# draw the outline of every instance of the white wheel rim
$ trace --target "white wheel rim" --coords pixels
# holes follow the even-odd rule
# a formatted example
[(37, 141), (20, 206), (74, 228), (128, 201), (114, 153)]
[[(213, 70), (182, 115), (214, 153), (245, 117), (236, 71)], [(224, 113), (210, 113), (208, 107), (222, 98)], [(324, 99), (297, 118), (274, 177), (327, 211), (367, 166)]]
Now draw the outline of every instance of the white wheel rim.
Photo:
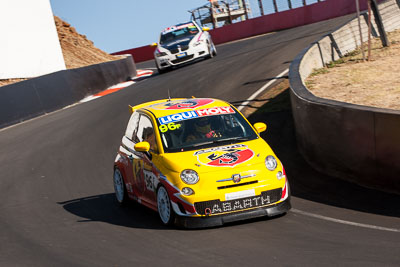
[(114, 172), (114, 187), (117, 200), (117, 201), (121, 203), (123, 201), (124, 195), (124, 185), (122, 176), (119, 170), (117, 168)]
[(161, 219), (164, 224), (167, 224), (169, 221), (171, 212), (170, 207), (170, 202), (167, 191), (166, 191), (164, 187), (160, 187), (158, 191), (157, 197), (158, 211)]

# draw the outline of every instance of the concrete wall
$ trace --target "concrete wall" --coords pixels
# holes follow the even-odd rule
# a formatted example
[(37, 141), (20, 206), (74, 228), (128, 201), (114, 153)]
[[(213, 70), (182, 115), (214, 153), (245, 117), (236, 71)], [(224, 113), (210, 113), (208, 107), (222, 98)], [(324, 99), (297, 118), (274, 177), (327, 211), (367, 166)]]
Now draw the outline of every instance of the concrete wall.
[(0, 30), (1, 34), (0, 51), (0, 79), (17, 78), (27, 78), (34, 77), (65, 69), (65, 65), (49, 0), (0, 0)]
[[(356, 5), (354, 0), (327, 0), (322, 2), (277, 13), (262, 16), (215, 29), (211, 30), (210, 33), (215, 44), (220, 44), (249, 37), (276, 31), (300, 26), (337, 17), (356, 12)], [(114, 54), (132, 54), (136, 62), (140, 62), (153, 59), (154, 47), (146, 46), (142, 46), (142, 47), (130, 49), (113, 53)], [(366, 1), (360, 1), (360, 6), (361, 10), (365, 10), (367, 8)], [(378, 0), (380, 3), (382, 0)]]
[[(355, 49), (360, 44), (357, 18), (313, 44), (298, 55), (291, 65), (289, 75), (291, 90), (291, 101), (298, 145), (301, 153), (310, 164), (318, 170), (367, 186), (400, 193), (400, 111), (395, 110), (383, 109), (345, 103), (316, 97), (306, 88), (304, 81), (315, 68), (321, 68), (324, 64), (336, 59)], [(385, 30), (389, 31), (400, 28), (400, 14), (399, 5), (396, 0), (389, 0), (380, 4), (380, 9), (384, 22)], [(367, 35), (367, 26), (365, 16), (362, 23), (365, 40)], [(373, 33), (377, 34), (378, 30), (374, 27)]]
[(8, 126), (31, 118), (57, 110), (69, 105), (77, 102), (87, 96), (94, 94), (120, 82), (126, 81), (130, 77), (136, 76), (136, 67), (130, 55), (125, 58), (118, 60), (75, 69), (60, 71), (49, 74), (10, 85), (0, 87), (0, 128)]

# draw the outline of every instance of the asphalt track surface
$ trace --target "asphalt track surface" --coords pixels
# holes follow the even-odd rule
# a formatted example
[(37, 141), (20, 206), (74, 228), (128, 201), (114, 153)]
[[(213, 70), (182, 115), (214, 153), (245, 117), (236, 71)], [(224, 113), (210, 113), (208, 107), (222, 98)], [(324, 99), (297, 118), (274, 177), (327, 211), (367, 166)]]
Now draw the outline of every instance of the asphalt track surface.
[[(181, 230), (162, 226), (156, 213), (136, 205), (120, 209), (114, 199), (112, 180), (113, 162), (129, 117), (128, 106), (168, 96), (168, 88), (172, 97), (216, 97), (231, 101), (243, 101), (277, 75), (289, 67), (291, 60), (310, 43), (328, 31), (339, 27), (347, 18), (338, 19), (218, 46), (218, 56), (137, 83), (120, 91), (93, 101), (74, 106), (0, 131), (0, 266), (257, 266), (398, 266), (400, 259), (400, 197), (361, 187), (316, 172), (307, 165), (297, 152), (290, 107), (276, 112), (259, 113), (252, 116), (251, 121), (265, 121), (268, 125), (267, 133), (263, 136), (271, 145), (285, 165), (292, 187), (292, 210), (284, 216), (252, 220), (204, 230)], [(153, 62), (138, 64), (138, 68), (149, 67)], [(284, 99), (288, 97), (287, 91), (278, 97)]]

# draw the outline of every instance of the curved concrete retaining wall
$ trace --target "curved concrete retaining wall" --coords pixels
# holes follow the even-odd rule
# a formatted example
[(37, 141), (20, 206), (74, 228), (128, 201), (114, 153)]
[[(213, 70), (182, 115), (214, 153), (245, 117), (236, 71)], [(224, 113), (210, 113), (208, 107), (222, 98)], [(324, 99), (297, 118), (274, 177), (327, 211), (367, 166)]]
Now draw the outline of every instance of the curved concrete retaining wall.
[[(341, 28), (326, 36), (306, 49), (292, 62), (289, 75), (291, 91), (291, 101), (299, 150), (306, 160), (317, 170), (370, 187), (378, 188), (388, 191), (400, 193), (400, 111), (356, 105), (315, 97), (305, 86), (304, 81), (314, 69), (323, 67), (325, 63), (329, 62), (355, 49), (359, 42), (358, 23), (356, 17)], [(391, 0), (380, 4), (379, 8), (384, 21), (385, 30), (389, 31), (400, 28), (400, 14), (399, 5), (395, 0)], [(364, 36), (367, 36), (367, 30), (366, 19), (362, 20)], [(375, 27), (374, 34), (378, 32)]]
[(126, 58), (80, 68), (61, 71), (42, 76), (6, 86), (0, 87), (0, 128), (2, 128), (37, 116), (57, 110), (69, 105), (77, 102), (85, 97), (101, 91), (111, 86), (124, 81), (131, 77), (136, 76), (136, 68), (131, 56), (129, 54)]
[[(262, 16), (215, 29), (211, 30), (210, 33), (215, 44), (220, 44), (232, 41), (280, 30), (296, 27), (321, 21), (349, 14), (356, 12), (356, 5), (354, 0), (325, 0), (325, 1), (285, 11), (277, 13)], [(146, 46), (130, 49), (113, 53), (114, 55), (127, 54), (132, 54), (136, 63), (153, 59), (154, 47)], [(361, 10), (365, 10), (367, 7), (366, 1), (360, 1), (360, 6)], [(383, 0), (378, 0), (376, 1), (380, 2)]]

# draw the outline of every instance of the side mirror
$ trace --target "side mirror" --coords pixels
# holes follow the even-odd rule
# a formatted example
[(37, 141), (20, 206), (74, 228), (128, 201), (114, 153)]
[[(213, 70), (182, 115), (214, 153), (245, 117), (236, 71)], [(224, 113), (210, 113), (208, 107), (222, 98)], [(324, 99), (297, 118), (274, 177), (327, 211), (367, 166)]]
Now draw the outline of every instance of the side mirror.
[(203, 27), (202, 30), (205, 31), (209, 31), (211, 29), (208, 27)]
[(134, 146), (135, 151), (142, 152), (148, 152), (150, 149), (150, 144), (148, 142), (144, 141), (142, 142), (136, 143)]
[(149, 45), (152, 47), (157, 47), (158, 44), (157, 43), (153, 43)]
[(256, 123), (253, 125), (257, 132), (260, 133), (266, 131), (267, 127), (267, 125), (265, 123), (259, 122), (257, 123)]

